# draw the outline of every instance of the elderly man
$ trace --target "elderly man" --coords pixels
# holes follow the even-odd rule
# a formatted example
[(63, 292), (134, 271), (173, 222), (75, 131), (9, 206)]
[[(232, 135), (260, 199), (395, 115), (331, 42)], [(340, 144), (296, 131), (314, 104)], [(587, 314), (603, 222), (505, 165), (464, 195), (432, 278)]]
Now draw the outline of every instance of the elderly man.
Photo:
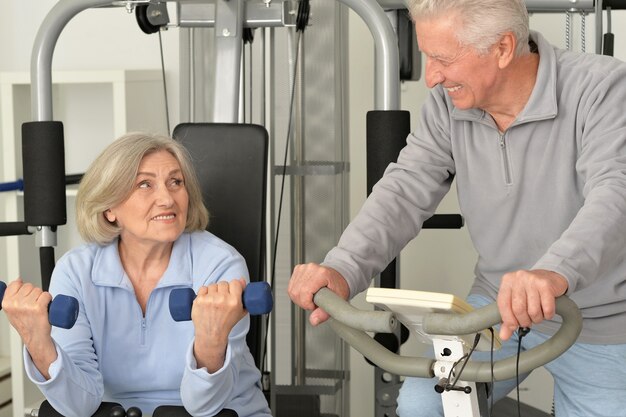
[[(551, 46), (540, 34), (528, 31), (528, 16), (523, 0), (409, 0), (409, 8), (416, 25), (418, 44), (427, 61), (425, 79), (431, 91), (422, 109), (419, 127), (410, 136), (396, 163), (390, 165), (361, 210), (322, 264), (297, 265), (290, 280), (289, 295), (295, 303), (311, 311), (310, 322), (316, 326), (329, 316), (313, 304), (312, 297), (324, 285), (347, 299), (368, 287), (371, 278), (380, 272), (420, 230), (423, 222), (432, 215), (455, 177), (460, 207), (478, 255), (473, 286), (468, 301), (476, 307), (497, 301), (503, 321), (498, 334), (504, 341), (503, 353), (515, 354), (518, 342), (527, 350), (550, 337), (559, 326), (553, 320), (556, 297), (566, 294), (578, 304), (583, 316), (583, 330), (576, 345), (546, 367), (555, 380), (555, 408), (558, 416), (620, 416), (626, 408), (626, 175), (626, 65), (612, 58), (564, 51)], [(442, 415), (441, 402), (429, 380), (407, 378), (400, 393), (398, 413), (401, 417)], [(514, 388), (517, 381), (502, 381), (494, 387), (495, 401)], [(532, 327), (532, 331), (520, 341), (518, 327)]]

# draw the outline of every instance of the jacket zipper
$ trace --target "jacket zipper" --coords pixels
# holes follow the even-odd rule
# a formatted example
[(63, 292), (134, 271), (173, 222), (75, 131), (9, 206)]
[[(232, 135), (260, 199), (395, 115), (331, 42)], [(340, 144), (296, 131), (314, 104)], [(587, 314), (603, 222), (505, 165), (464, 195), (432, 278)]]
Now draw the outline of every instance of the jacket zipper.
[(499, 144), (501, 152), (501, 155), (503, 163), (504, 175), (505, 185), (510, 186), (512, 183), (510, 168), (507, 152), (506, 144), (505, 139), (505, 134), (500, 134), (499, 140)]
[(143, 346), (145, 345), (146, 333), (146, 328), (147, 326), (145, 317), (142, 317), (141, 324), (141, 336), (140, 345)]

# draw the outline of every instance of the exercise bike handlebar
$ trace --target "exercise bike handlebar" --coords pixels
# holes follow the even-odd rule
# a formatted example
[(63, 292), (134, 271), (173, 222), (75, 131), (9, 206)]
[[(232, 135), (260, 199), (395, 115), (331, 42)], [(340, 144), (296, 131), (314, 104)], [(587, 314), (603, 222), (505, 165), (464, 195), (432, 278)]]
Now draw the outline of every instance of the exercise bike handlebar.
[(368, 311), (357, 309), (334, 292), (325, 287), (318, 290), (314, 297), (315, 304), (323, 308), (333, 319), (357, 330), (384, 333), (393, 333), (398, 325), (398, 320), (392, 312), (384, 311)]
[[(434, 367), (436, 360), (431, 358), (402, 356), (389, 351), (368, 335), (365, 331), (378, 331), (389, 332), (394, 329), (382, 330), (384, 322), (398, 322), (392, 313), (385, 311), (365, 311), (354, 308), (349, 303), (326, 288), (322, 288), (314, 295), (314, 303), (331, 315), (330, 325), (337, 334), (358, 351), (382, 369), (397, 375), (428, 378), (434, 376)], [(493, 365), (493, 380), (503, 380), (515, 377), (516, 372), (526, 373), (555, 359), (567, 350), (576, 340), (582, 328), (582, 316), (576, 304), (567, 297), (563, 296), (556, 299), (556, 312), (562, 319), (561, 327), (552, 337), (542, 344), (520, 354), (518, 371), (516, 364), (517, 356), (495, 361)], [(471, 335), (501, 323), (501, 318), (496, 304), (492, 304), (465, 314), (443, 313), (432, 313), (425, 315), (422, 323), (424, 332), (435, 335)], [(491, 363), (469, 360), (463, 371), (463, 381), (488, 382), (492, 379)]]

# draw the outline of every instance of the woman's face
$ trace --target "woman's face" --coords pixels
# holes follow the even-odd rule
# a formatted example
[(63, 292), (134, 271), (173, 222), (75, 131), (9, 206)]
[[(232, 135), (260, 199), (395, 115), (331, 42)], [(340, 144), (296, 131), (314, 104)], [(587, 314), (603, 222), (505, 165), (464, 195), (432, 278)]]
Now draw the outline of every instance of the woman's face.
[(186, 223), (188, 207), (188, 195), (180, 165), (175, 157), (167, 151), (163, 150), (146, 155), (140, 163), (133, 190), (129, 198), (117, 206), (113, 207), (105, 212), (106, 218), (112, 222), (116, 222), (121, 229), (120, 239), (126, 244), (167, 243), (173, 242), (183, 233)]

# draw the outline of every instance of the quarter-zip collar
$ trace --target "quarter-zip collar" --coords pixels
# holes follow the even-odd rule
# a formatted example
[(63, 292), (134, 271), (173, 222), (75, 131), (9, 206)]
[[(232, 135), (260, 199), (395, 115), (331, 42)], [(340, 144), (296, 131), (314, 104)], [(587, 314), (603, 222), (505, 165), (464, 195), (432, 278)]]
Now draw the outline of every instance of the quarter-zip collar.
[[(119, 253), (117, 240), (111, 244), (99, 247), (94, 260), (92, 271), (92, 280), (95, 285), (124, 288), (133, 291), (133, 287), (122, 266)], [(174, 242), (168, 266), (162, 277), (155, 288), (175, 286), (192, 286), (191, 273), (191, 267), (190, 234), (184, 233)]]
[[(530, 37), (537, 45), (540, 57), (537, 76), (534, 88), (528, 101), (522, 111), (517, 117), (510, 127), (532, 121), (551, 119), (555, 118), (558, 112), (557, 95), (557, 70), (555, 50), (553, 48), (540, 33), (531, 30)], [(470, 109), (464, 110), (456, 108), (449, 100), (449, 103), (452, 108), (451, 117), (456, 120), (464, 120), (481, 123), (498, 129), (495, 123), (489, 114), (481, 109)]]

